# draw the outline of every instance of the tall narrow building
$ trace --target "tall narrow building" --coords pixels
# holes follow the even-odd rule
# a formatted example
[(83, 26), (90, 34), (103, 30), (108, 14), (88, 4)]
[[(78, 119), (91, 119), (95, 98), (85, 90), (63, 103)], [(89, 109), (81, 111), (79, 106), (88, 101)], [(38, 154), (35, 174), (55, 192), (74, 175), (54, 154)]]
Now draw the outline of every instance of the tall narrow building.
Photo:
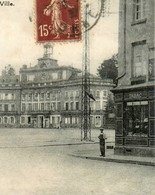
[(120, 0), (119, 11), (120, 16), (119, 19), (119, 63), (119, 69), (118, 85), (113, 91), (115, 96), (115, 100), (117, 109), (116, 128), (116, 143), (115, 154), (133, 155), (146, 156), (155, 156), (155, 112), (154, 108), (155, 102), (154, 96), (155, 96), (155, 26), (155, 9), (155, 0)]

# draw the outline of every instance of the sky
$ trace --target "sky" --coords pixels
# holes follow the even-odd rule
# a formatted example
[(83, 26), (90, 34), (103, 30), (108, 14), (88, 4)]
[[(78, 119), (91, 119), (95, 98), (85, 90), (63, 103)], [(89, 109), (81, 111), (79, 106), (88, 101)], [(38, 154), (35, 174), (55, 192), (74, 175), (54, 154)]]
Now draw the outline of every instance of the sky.
[[(35, 32), (35, 11), (34, 0), (14, 0), (10, 1), (16, 5), (14, 6), (0, 6), (0, 55), (0, 73), (6, 65), (10, 64), (18, 71), (23, 64), (25, 64), (29, 66), (33, 66), (37, 64), (37, 59), (43, 56), (43, 45), (36, 43)], [(109, 10), (111, 14), (105, 16), (101, 18), (97, 25), (89, 32), (90, 40), (90, 72), (96, 75), (98, 66), (106, 59), (110, 58), (114, 54), (118, 52), (118, 8), (119, 0), (106, 0), (109, 1), (107, 11)], [(82, 41), (78, 42), (56, 43), (53, 46), (53, 58), (58, 60), (58, 65), (69, 65), (76, 68), (82, 69), (83, 42)], [(98, 9), (99, 5), (97, 2), (101, 0), (86, 0), (91, 3), (91, 7), (95, 14)], [(94, 19), (90, 18), (90, 24), (94, 23)], [(31, 16), (33, 21), (31, 23), (28, 16)], [(85, 0), (81, 0), (83, 5)]]

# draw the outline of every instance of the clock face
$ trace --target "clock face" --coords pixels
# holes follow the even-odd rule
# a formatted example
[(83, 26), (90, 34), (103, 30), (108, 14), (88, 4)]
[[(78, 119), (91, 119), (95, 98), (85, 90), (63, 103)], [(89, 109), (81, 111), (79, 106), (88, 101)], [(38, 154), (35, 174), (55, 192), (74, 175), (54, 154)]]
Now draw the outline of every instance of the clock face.
[(47, 67), (46, 63), (44, 61), (41, 65), (40, 63), (40, 68), (44, 68)]

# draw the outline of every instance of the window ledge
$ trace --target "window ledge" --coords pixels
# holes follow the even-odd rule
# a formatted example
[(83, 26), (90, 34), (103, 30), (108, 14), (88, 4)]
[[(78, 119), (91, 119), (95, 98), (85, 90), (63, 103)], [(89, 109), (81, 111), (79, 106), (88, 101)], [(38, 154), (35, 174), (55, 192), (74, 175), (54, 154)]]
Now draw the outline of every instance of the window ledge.
[(131, 80), (131, 85), (143, 83), (146, 81), (146, 76), (140, 76), (138, 77), (132, 77)]
[(134, 20), (131, 24), (131, 26), (143, 23), (146, 23), (147, 19), (146, 18), (139, 20), (135, 21)]

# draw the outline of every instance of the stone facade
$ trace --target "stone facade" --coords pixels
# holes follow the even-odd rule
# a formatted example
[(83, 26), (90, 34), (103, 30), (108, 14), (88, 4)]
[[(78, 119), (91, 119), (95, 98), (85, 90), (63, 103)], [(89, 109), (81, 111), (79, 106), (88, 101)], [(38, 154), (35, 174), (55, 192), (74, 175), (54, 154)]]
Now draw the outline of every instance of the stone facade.
[(153, 0), (145, 1), (147, 0), (120, 0), (120, 6), (119, 11), (120, 15), (119, 26), (119, 51), (118, 60), (119, 70), (118, 85), (113, 91), (115, 96), (115, 100), (117, 109), (116, 120), (116, 144), (115, 153), (117, 154), (147, 156), (155, 156), (155, 133), (154, 129), (155, 119), (154, 102), (155, 104), (154, 95), (154, 87), (155, 74), (154, 70), (155, 64), (155, 18), (154, 13), (155, 1)]
[[(50, 56), (47, 52), (43, 57), (38, 59), (38, 64), (32, 67), (28, 67), (24, 64), (20, 70), (20, 75), (18, 76), (14, 75), (15, 83), (5, 80), (1, 78), (0, 93), (0, 97), (2, 97), (0, 106), (2, 106), (0, 113), (0, 122), (2, 127), (8, 127), (12, 126), (19, 127), (50, 128), (81, 128), (81, 108), (82, 78), (82, 74), (81, 70), (72, 67), (66, 66), (59, 66), (56, 60), (50, 57)], [(96, 101), (91, 100), (91, 128), (99, 128), (103, 126), (105, 109), (107, 101), (109, 94), (111, 94), (110, 89), (112, 89), (113, 85), (111, 80), (106, 80), (104, 81), (94, 75), (90, 75), (90, 89)], [(5, 117), (9, 117), (7, 121)], [(6, 93), (9, 98), (6, 98)], [(8, 107), (4, 104), (7, 104), (9, 108), (5, 108)], [(11, 117), (14, 117), (14, 122), (13, 120)], [(14, 104), (14, 106), (10, 107)]]

